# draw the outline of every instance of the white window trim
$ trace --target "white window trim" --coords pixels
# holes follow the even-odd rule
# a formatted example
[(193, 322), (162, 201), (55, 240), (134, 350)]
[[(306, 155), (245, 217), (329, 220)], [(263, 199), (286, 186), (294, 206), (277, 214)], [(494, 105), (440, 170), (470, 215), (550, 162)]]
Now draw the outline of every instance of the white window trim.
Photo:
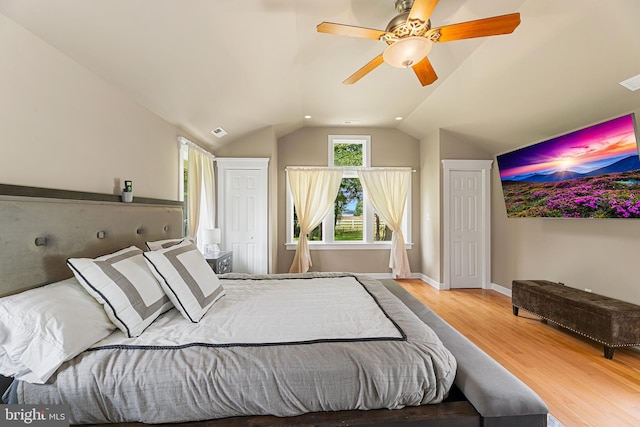
[[(310, 250), (382, 250), (391, 249), (391, 241), (384, 241), (380, 242), (370, 241), (346, 241), (342, 242), (308, 241), (308, 246)], [(293, 199), (289, 187), (288, 175), (286, 175), (286, 241), (285, 246), (286, 250), (296, 250), (298, 243), (293, 240)], [(404, 213), (402, 230), (405, 240), (405, 246), (407, 250), (411, 249), (413, 246), (411, 239), (411, 181)], [(333, 209), (323, 221), (323, 230), (326, 235), (333, 235)], [(373, 228), (373, 214), (371, 218), (367, 218), (367, 224), (363, 223), (363, 233), (368, 239), (374, 237), (367, 232)], [(365, 202), (364, 209), (373, 209), (369, 202)]]
[(188, 158), (188, 145), (182, 141), (185, 138), (179, 137), (179, 187), (179, 200), (184, 202), (184, 163)]
[[(373, 234), (369, 232), (373, 227), (373, 206), (366, 199), (363, 208), (363, 231), (364, 241), (308, 241), (309, 250), (382, 250), (391, 249), (391, 241), (373, 242)], [(371, 135), (328, 135), (328, 165), (333, 166), (333, 147), (336, 142), (355, 143), (359, 140), (364, 145), (363, 156), (363, 167), (370, 167)], [(286, 238), (285, 249), (290, 250), (296, 250), (298, 243), (293, 238), (293, 199), (290, 191), (288, 174), (286, 174)], [(405, 248), (410, 250), (413, 246), (411, 239), (411, 206), (412, 194), (410, 181), (408, 194), (402, 224), (402, 230), (405, 240)], [(324, 236), (334, 236), (334, 213), (332, 209), (323, 222), (323, 230)], [(343, 167), (343, 178), (358, 177), (357, 173), (358, 167)]]

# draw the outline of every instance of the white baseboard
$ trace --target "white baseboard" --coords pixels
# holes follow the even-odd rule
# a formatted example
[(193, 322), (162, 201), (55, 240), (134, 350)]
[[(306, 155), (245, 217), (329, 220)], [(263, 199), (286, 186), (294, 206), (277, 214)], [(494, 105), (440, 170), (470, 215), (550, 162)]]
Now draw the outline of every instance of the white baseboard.
[[(356, 273), (359, 274), (363, 274), (376, 279), (394, 279), (393, 275), (390, 271), (389, 273)], [(417, 279), (421, 279), (422, 275), (419, 273), (411, 273), (411, 278)]]
[(419, 277), (422, 281), (428, 284), (438, 290), (442, 290), (446, 288), (444, 288), (444, 284), (440, 283), (426, 275), (420, 273)]
[(388, 273), (355, 273), (357, 274), (361, 274), (366, 275), (373, 278), (378, 279), (393, 279), (393, 277), (391, 273), (390, 272)]
[[(412, 278), (420, 279), (427, 284), (438, 290), (449, 290), (444, 284), (439, 282), (424, 274), (420, 273), (412, 273)], [(492, 282), (488, 288), (511, 298), (512, 294), (511, 289), (502, 286)], [(394, 279), (393, 275), (389, 272), (390, 273), (363, 273), (373, 278), (378, 279)]]
[(492, 282), (490, 288), (491, 289), (496, 291), (500, 293), (509, 297), (513, 296), (512, 295), (512, 293), (511, 289), (506, 288), (500, 285), (496, 284)]
[[(438, 290), (449, 290), (449, 288), (445, 286), (445, 284), (436, 281), (428, 276), (421, 274), (420, 279), (431, 286)], [(511, 297), (511, 289), (506, 288), (502, 286), (492, 282), (490, 285), (489, 289), (493, 290), (509, 297)]]

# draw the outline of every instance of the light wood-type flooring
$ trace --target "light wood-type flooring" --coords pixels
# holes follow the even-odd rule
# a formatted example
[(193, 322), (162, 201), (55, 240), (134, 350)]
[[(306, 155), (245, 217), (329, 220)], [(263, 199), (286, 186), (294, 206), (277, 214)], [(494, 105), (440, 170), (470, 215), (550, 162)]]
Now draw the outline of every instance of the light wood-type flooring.
[(396, 280), (405, 288), (445, 320), (529, 386), (546, 402), (552, 415), (567, 427), (580, 426), (613, 427), (640, 426), (640, 350), (633, 348), (616, 348), (613, 360), (604, 359), (602, 345), (548, 322), (543, 322), (536, 316), (521, 309), (517, 317), (512, 314), (511, 298), (492, 290), (466, 289), (439, 291), (418, 279)]

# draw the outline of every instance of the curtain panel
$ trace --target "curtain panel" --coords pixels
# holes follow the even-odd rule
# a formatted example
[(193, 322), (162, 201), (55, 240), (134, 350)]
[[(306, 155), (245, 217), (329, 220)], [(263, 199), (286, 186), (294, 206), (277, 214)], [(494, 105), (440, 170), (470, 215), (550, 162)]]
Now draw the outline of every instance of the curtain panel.
[(215, 224), (215, 182), (212, 156), (198, 149), (189, 146), (188, 153), (188, 204), (187, 208), (188, 228), (188, 235), (198, 240), (199, 230), (206, 228), (214, 228)]
[(359, 170), (357, 172), (362, 184), (363, 190), (379, 215), (392, 231), (392, 245), (389, 264), (393, 275), (398, 278), (411, 278), (411, 273), (405, 246), (405, 242), (401, 227), (402, 220), (408, 193), (412, 170), (408, 168), (372, 168)]
[(320, 168), (297, 168), (289, 167), (287, 170), (290, 188), (300, 228), (300, 234), (293, 262), (290, 268), (289, 273), (306, 273), (312, 264), (306, 236), (316, 227), (331, 210), (339, 190), (343, 172), (341, 169), (324, 167)]

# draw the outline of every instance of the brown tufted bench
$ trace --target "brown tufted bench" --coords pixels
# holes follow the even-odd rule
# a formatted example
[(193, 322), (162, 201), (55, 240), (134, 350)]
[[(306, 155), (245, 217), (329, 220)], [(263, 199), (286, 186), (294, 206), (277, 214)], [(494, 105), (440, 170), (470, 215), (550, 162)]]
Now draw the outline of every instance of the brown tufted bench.
[(513, 312), (517, 317), (520, 308), (603, 344), (605, 358), (612, 359), (615, 347), (624, 347), (640, 345), (640, 306), (619, 300), (569, 287), (562, 284), (544, 280), (513, 280), (512, 285), (512, 298)]

